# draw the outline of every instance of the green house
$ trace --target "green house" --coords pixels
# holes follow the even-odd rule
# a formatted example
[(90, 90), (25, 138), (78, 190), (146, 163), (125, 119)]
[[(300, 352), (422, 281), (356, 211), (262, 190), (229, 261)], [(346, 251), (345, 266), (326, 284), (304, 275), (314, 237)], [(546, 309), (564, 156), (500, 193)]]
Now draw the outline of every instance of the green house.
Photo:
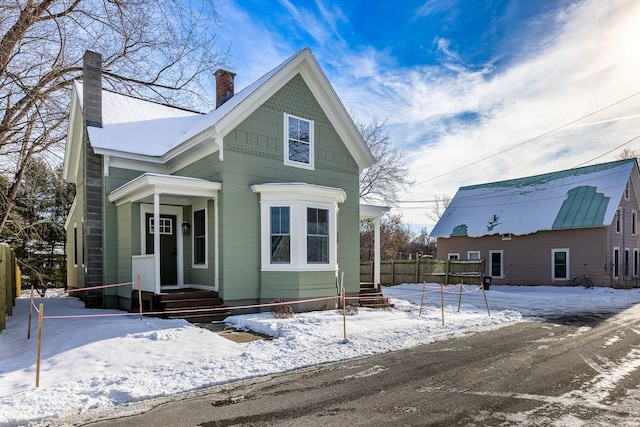
[[(233, 85), (235, 74), (220, 69), (216, 74), (216, 109), (206, 115), (116, 93), (102, 89), (101, 55), (89, 51), (85, 53), (83, 80), (74, 84), (64, 165), (64, 179), (76, 184), (76, 196), (67, 220), (68, 285), (71, 289), (130, 282), (135, 284), (84, 293), (84, 297), (96, 306), (130, 309), (136, 293), (138, 278), (144, 295), (156, 296), (181, 288), (215, 292), (229, 306), (270, 302), (278, 298), (297, 300), (335, 296), (341, 282), (350, 296), (359, 292), (359, 174), (375, 160), (309, 49), (303, 49), (236, 95)], [(322, 300), (298, 309), (335, 307), (334, 300)]]

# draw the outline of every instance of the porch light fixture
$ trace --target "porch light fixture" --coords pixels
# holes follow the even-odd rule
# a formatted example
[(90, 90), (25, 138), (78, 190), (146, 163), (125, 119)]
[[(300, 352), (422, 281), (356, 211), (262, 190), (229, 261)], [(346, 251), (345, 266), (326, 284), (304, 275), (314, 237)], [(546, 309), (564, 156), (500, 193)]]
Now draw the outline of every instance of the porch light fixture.
[(183, 221), (182, 224), (182, 234), (185, 235), (189, 234), (190, 232), (190, 225), (188, 221)]

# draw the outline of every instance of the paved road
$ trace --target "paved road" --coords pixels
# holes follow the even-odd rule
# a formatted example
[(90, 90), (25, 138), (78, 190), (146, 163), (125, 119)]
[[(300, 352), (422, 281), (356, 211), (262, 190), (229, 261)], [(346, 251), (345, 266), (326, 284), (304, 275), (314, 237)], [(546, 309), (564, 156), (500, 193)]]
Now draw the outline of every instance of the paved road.
[(230, 385), (155, 406), (146, 413), (84, 425), (99, 426), (233, 426), (240, 425), (263, 426), (409, 426), (413, 425), (518, 426), (635, 426), (640, 425), (640, 308), (633, 308), (617, 315), (576, 315), (536, 322), (522, 322), (493, 331), (478, 333), (416, 348), (298, 371), (290, 374)]

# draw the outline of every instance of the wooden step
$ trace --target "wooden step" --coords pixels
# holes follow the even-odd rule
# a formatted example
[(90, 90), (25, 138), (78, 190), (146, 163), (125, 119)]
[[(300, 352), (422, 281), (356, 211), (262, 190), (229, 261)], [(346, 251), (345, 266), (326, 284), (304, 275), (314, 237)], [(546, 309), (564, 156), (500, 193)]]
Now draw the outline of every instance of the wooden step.
[(208, 307), (219, 306), (223, 306), (223, 299), (216, 297), (214, 298), (201, 298), (179, 299), (165, 300), (160, 302), (162, 306), (166, 310), (174, 310), (178, 308)]

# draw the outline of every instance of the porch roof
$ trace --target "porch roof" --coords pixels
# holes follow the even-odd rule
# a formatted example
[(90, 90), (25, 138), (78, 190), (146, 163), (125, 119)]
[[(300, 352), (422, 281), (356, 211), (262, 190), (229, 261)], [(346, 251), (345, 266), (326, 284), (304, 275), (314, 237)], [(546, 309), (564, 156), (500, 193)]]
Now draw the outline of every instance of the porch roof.
[(160, 194), (163, 203), (169, 203), (177, 205), (186, 205), (191, 204), (198, 200), (207, 199), (216, 199), (222, 186), (221, 182), (214, 182), (196, 178), (161, 174), (151, 173), (145, 173), (109, 193), (108, 200), (114, 203), (118, 206), (130, 202), (144, 202), (153, 203), (153, 194)]
[(391, 207), (387, 206), (370, 205), (366, 204), (360, 204), (360, 219), (365, 219), (378, 218), (382, 217), (385, 213), (390, 211)]

